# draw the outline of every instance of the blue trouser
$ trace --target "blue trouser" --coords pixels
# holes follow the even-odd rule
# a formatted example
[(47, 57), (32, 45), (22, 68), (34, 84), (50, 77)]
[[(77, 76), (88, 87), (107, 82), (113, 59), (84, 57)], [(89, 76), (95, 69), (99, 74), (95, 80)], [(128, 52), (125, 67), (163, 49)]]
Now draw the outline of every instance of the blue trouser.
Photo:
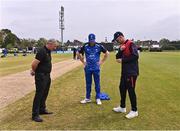
[(86, 68), (85, 69), (86, 86), (86, 98), (89, 99), (90, 99), (91, 95), (91, 91), (92, 79), (92, 75), (93, 75), (95, 86), (96, 95), (96, 99), (99, 99), (100, 97), (100, 70), (90, 70)]

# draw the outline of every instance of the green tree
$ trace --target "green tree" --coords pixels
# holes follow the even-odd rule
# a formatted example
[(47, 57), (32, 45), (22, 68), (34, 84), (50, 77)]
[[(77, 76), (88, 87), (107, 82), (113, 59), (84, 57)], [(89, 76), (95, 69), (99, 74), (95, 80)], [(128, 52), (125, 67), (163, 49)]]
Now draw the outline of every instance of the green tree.
[[(18, 46), (18, 45), (20, 42), (19, 38), (14, 34), (10, 33), (8, 34), (6, 35), (8, 36), (6, 36), (2, 45), (3, 48), (10, 47), (14, 47)], [(12, 46), (7, 46), (10, 45)]]
[(5, 33), (6, 34), (8, 34), (12, 33), (11, 30), (7, 29), (2, 29), (1, 31)]
[(37, 47), (41, 47), (45, 45), (47, 42), (48, 41), (44, 38), (40, 38), (37, 42), (37, 46), (36, 44)]
[(19, 41), (21, 41), (19, 45), (18, 44), (18, 48), (24, 48), (36, 46), (35, 43), (36, 45), (36, 40), (32, 39), (22, 39)]
[(0, 32), (0, 46), (4, 48), (16, 47), (20, 42), (19, 38), (14, 34), (10, 31), (12, 30), (6, 29), (2, 29)]
[(9, 44), (5, 47), (8, 49), (10, 49), (14, 47), (15, 46), (13, 46), (10, 44)]
[(159, 45), (163, 48), (167, 47), (170, 43), (170, 41), (168, 39), (164, 38), (159, 41)]
[(29, 41), (26, 39), (21, 39), (21, 42), (18, 48), (22, 48), (22, 49), (26, 48), (29, 44)]
[(3, 36), (0, 31), (0, 47), (2, 47), (3, 43)]

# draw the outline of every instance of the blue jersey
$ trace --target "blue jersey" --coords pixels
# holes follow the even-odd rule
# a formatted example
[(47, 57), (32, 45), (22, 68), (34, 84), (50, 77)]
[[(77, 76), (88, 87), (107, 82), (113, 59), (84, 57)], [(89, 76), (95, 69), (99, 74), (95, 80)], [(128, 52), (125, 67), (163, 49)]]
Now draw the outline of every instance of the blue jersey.
[(100, 68), (99, 62), (100, 60), (100, 56), (101, 52), (106, 53), (107, 49), (103, 48), (105, 47), (101, 45), (102, 44), (97, 43), (96, 42), (94, 46), (90, 46), (89, 42), (87, 43), (85, 43), (83, 47), (82, 46), (78, 52), (82, 54), (85, 54), (86, 60), (86, 68), (90, 70), (99, 70)]

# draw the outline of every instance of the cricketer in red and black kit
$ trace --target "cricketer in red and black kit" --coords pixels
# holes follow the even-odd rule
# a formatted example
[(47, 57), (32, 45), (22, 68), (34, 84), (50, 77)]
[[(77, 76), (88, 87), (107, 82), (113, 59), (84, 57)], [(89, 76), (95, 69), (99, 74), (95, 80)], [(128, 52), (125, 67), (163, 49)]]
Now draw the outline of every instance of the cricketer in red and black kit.
[(138, 59), (139, 57), (136, 45), (131, 41), (125, 39), (123, 34), (120, 32), (116, 32), (114, 35), (114, 40), (121, 44), (120, 45), (118, 52), (116, 55), (116, 60), (118, 63), (122, 63), (121, 70), (121, 78), (119, 87), (120, 91), (121, 99), (120, 103), (120, 107), (126, 109), (126, 102), (125, 104), (126, 99), (126, 95), (127, 91), (128, 91), (131, 104), (132, 111), (137, 112), (137, 103), (135, 89), (136, 81), (137, 77), (139, 74)]

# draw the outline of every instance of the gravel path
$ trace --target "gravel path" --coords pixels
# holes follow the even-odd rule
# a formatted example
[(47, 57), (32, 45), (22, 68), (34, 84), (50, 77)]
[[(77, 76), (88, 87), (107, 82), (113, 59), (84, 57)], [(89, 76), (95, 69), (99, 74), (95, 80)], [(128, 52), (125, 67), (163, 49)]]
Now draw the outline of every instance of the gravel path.
[[(34, 79), (34, 77), (30, 76), (30, 71), (28, 70), (14, 74), (2, 77), (0, 77), (0, 109), (1, 109), (9, 104), (14, 102), (23, 97), (34, 90), (35, 90)], [(53, 80), (62, 75), (77, 67), (81, 65), (82, 64), (78, 61), (72, 60), (66, 60), (61, 62), (53, 64), (53, 66), (51, 76), (52, 80)]]

